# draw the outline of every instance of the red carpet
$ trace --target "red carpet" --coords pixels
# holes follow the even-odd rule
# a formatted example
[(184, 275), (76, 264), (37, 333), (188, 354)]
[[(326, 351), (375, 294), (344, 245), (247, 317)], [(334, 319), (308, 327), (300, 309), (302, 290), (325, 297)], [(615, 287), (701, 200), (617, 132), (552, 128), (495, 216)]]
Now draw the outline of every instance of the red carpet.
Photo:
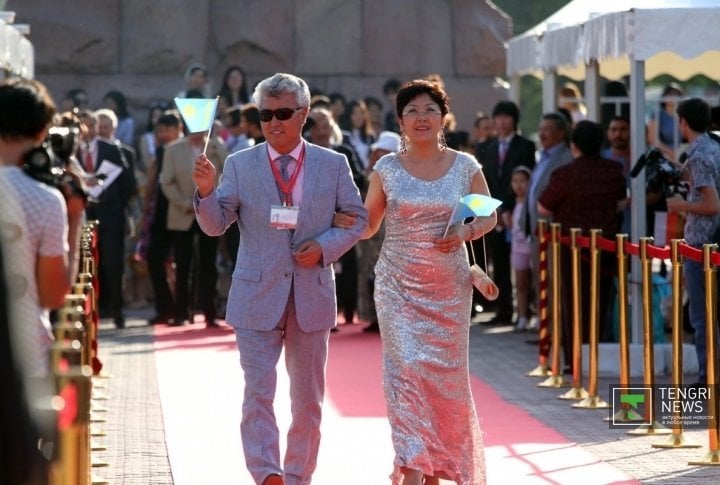
[[(239, 433), (242, 391), (242, 380), (233, 333), (229, 327), (208, 330), (197, 324), (179, 329), (156, 326), (156, 359), (168, 450), (175, 483), (181, 485), (230, 484), (253, 484), (252, 479), (245, 469)], [(381, 357), (379, 335), (362, 334), (360, 325), (341, 326), (341, 332), (332, 334), (327, 372), (327, 385), (319, 463), (313, 482), (318, 485), (377, 485), (389, 483), (393, 455), (381, 383)], [(488, 385), (473, 376), (472, 387), (485, 438), (489, 484), (624, 484), (637, 483), (621, 471), (602, 462), (552, 429), (539, 422), (522, 409), (506, 402)], [(287, 375), (282, 368), (278, 373), (276, 413), (281, 430), (286, 430), (290, 422)]]

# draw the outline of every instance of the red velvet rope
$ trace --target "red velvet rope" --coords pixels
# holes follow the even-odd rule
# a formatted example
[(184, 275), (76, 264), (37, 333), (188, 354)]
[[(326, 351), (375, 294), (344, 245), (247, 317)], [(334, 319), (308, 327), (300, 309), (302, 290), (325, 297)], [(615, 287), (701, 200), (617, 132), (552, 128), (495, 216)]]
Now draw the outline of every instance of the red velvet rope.
[[(702, 263), (703, 261), (703, 254), (701, 249), (697, 249), (684, 243), (679, 243), (679, 250), (680, 254), (691, 260)], [(647, 255), (652, 258), (667, 259), (671, 259), (671, 249), (668, 247), (661, 247), (647, 244)], [(600, 237), (596, 240), (598, 248), (603, 251), (615, 253), (617, 250), (616, 241)], [(639, 244), (633, 243), (626, 241), (624, 247), (625, 253), (632, 256), (640, 256)], [(575, 240), (580, 248), (589, 248), (591, 239), (589, 236), (578, 235)], [(712, 264), (720, 267), (720, 251), (713, 251), (710, 259)], [(559, 239), (560, 244), (571, 246), (571, 236), (561, 236)], [(549, 238), (549, 230), (546, 236)]]

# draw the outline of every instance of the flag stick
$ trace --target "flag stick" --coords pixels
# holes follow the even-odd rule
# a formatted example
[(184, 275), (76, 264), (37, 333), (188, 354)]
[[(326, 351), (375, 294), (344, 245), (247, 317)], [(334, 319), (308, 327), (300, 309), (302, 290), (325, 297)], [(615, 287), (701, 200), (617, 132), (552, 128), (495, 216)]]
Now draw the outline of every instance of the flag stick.
[(443, 237), (447, 237), (449, 228), (451, 227), (453, 219), (455, 215), (457, 208), (457, 204), (456, 204), (452, 211), (451, 215), (448, 221), (448, 223), (444, 232)]
[(208, 128), (208, 133), (206, 138), (204, 148), (202, 154), (206, 156), (206, 151), (208, 146), (212, 131), (218, 103), (219, 101), (219, 96), (220, 98), (219, 94), (216, 98), (215, 106), (214, 106), (209, 129)]

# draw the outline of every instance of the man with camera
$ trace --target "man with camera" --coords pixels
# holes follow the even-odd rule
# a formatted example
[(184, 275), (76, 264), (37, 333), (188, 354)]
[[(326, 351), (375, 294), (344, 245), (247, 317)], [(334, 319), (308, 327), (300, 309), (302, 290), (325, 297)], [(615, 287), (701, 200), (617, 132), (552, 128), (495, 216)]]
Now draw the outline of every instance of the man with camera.
[(43, 145), (55, 113), (55, 105), (43, 85), (33, 80), (11, 80), (0, 85), (0, 205), (3, 209), (0, 215), (0, 226), (6, 258), (6, 277), (15, 306), (14, 321), (15, 340), (22, 347), (18, 353), (24, 372), (30, 376), (44, 376), (48, 374), (48, 360), (52, 337), (48, 310), (62, 306), (65, 294), (69, 292), (75, 270), (69, 265), (69, 255), (77, 250), (68, 243), (69, 227), (76, 227), (82, 217), (84, 203), (81, 196), (69, 193), (65, 197), (55, 188), (33, 178), (23, 171), (29, 160), (51, 157)]
[[(687, 159), (683, 168), (689, 177), (689, 190), (686, 198), (676, 195), (667, 199), (668, 210), (685, 213), (684, 239), (688, 245), (701, 249), (704, 243), (716, 242), (720, 223), (720, 144), (710, 137), (707, 131), (710, 123), (710, 107), (704, 100), (692, 98), (679, 103), (677, 110), (681, 135), (688, 140)], [(689, 310), (690, 322), (695, 330), (695, 340), (699, 369), (699, 377), (698, 384), (705, 385), (707, 377), (705, 284), (702, 263), (687, 258), (684, 263), (685, 284), (689, 299)]]

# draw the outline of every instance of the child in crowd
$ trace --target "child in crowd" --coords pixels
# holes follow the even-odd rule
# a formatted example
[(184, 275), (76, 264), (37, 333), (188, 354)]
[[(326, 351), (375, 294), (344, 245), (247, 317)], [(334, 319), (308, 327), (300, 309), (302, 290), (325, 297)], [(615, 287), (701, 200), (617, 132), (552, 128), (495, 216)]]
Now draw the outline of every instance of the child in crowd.
[(523, 208), (531, 174), (531, 170), (523, 164), (515, 168), (512, 174), (511, 187), (516, 197), (515, 207), (512, 213), (508, 212), (503, 213), (505, 227), (511, 227), (511, 265), (514, 271), (515, 293), (518, 319), (515, 328), (518, 332), (530, 329), (529, 318), (529, 300), (531, 276), (531, 244), (529, 238), (519, 223), (520, 213)]

